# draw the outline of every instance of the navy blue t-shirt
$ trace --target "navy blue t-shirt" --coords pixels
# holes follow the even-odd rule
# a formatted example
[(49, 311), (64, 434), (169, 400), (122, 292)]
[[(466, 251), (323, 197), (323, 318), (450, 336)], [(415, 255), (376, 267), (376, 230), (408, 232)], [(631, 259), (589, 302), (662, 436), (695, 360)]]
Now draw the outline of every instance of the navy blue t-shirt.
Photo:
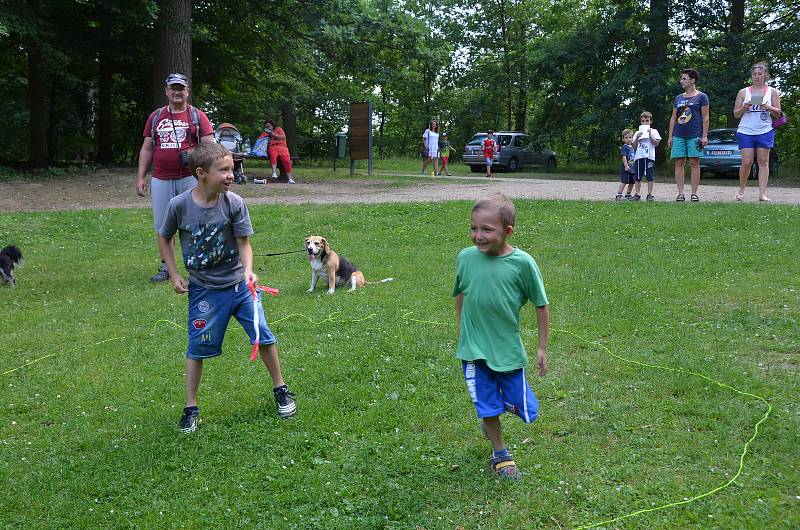
[[(626, 157), (630, 170), (629, 172), (633, 172), (633, 168), (634, 156), (635, 152), (632, 146), (627, 144), (623, 144), (620, 149), (620, 155)], [(620, 168), (621, 171), (624, 171), (624, 163), (621, 163)]]
[(676, 115), (676, 123), (673, 130), (673, 136), (688, 139), (701, 137), (702, 131), (702, 107), (709, 106), (709, 99), (705, 93), (699, 92), (695, 96), (687, 97), (683, 94), (676, 96), (674, 106), (677, 110)]

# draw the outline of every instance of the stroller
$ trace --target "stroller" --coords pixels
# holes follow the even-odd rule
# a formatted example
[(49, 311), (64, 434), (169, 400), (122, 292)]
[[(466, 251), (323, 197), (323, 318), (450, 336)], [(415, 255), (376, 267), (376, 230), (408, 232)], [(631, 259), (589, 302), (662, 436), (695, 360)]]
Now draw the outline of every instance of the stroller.
[(245, 151), (243, 147), (243, 140), (240, 131), (232, 124), (226, 122), (219, 125), (215, 130), (214, 135), (217, 142), (229, 150), (232, 154), (234, 165), (234, 182), (237, 184), (246, 184), (247, 180), (244, 170)]

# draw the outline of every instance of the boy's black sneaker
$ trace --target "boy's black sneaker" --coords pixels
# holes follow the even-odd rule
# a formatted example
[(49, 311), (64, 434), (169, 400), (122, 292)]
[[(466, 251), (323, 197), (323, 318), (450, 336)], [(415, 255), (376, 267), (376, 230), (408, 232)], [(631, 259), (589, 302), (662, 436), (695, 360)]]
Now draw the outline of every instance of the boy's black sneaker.
[(652, 194), (648, 194), (646, 198), (647, 201), (654, 201), (654, 196)]
[(150, 282), (161, 282), (169, 280), (169, 275), (167, 267), (165, 263), (162, 263), (160, 268), (158, 272), (150, 278)]
[(619, 194), (616, 194), (615, 199), (617, 201), (621, 201), (623, 199), (623, 195), (621, 193), (617, 193)]
[(182, 433), (187, 434), (195, 431), (201, 422), (199, 414), (199, 409), (196, 407), (188, 407), (184, 408), (181, 419), (179, 423), (179, 427)]
[(632, 200), (632, 195), (630, 194), (625, 194), (624, 199), (627, 200)]
[(631, 200), (635, 201), (639, 201), (641, 200), (641, 196), (638, 194), (633, 195), (633, 196)]
[(289, 391), (287, 386), (284, 385), (273, 390), (279, 416), (284, 418), (288, 418), (294, 415), (296, 411), (296, 405), (294, 399), (293, 400), (294, 394), (290, 391)]

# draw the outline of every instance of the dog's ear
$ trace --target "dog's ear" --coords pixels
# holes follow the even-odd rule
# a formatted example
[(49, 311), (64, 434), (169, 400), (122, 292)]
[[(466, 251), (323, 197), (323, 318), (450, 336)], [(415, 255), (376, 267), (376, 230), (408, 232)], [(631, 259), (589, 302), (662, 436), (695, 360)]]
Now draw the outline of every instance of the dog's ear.
[(330, 254), (331, 253), (331, 249), (329, 244), (325, 238), (324, 237), (320, 239), (323, 246), (324, 250), (326, 254)]
[(310, 239), (310, 236), (304, 239), (304, 244), (307, 245)]

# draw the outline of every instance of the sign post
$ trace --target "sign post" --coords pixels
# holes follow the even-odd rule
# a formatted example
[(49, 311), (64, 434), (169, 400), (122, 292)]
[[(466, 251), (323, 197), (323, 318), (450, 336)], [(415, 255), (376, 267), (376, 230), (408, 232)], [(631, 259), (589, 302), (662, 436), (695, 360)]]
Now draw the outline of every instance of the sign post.
[(368, 159), (368, 175), (372, 176), (373, 170), (372, 147), (372, 106), (371, 102), (359, 102), (351, 104), (351, 110), (349, 130), (350, 132), (350, 172), (351, 176), (355, 174), (355, 160)]

